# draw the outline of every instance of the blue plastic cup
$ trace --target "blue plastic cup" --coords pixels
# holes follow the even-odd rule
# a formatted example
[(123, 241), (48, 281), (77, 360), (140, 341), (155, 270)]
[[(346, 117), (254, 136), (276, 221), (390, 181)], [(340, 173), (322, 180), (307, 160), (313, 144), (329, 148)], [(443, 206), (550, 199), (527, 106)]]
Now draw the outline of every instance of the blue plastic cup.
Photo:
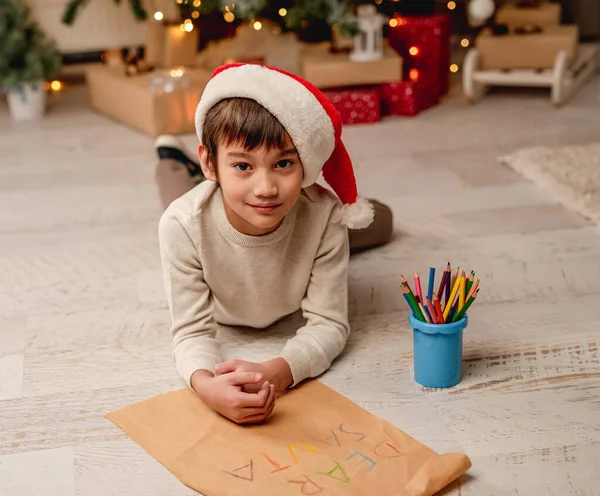
[(420, 321), (411, 313), (409, 317), (409, 323), (413, 330), (414, 352), (414, 377), (416, 382), (424, 386), (432, 388), (446, 388), (454, 386), (460, 382), (462, 375), (462, 353), (463, 331), (468, 326), (468, 319), (466, 315), (460, 320), (454, 323), (444, 324), (432, 324)]

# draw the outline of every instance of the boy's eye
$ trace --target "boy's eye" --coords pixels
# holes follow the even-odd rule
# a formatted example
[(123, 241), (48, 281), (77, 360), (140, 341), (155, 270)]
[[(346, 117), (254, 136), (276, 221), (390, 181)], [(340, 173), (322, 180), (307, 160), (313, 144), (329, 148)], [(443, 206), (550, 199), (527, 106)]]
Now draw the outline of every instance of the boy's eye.
[(277, 167), (284, 169), (290, 168), (293, 164), (293, 162), (289, 160), (282, 160), (277, 163)]
[(238, 163), (240, 164), (236, 164), (234, 167), (243, 172), (250, 170), (250, 165), (246, 163)]

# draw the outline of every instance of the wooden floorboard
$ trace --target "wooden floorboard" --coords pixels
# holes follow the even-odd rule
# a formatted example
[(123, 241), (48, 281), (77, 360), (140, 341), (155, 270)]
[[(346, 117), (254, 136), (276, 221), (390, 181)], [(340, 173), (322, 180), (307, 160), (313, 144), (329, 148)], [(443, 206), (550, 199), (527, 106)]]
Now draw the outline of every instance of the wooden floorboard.
[[(344, 133), (362, 193), (388, 203), (394, 212), (395, 234), (390, 245), (352, 257), (350, 269), (350, 308), (353, 331), (345, 351), (320, 380), (360, 405), (394, 424), (438, 452), (464, 451), (471, 457), (473, 469), (441, 493), (447, 496), (589, 496), (600, 495), (600, 362), (599, 358), (600, 230), (498, 162), (499, 156), (525, 146), (587, 143), (597, 139), (600, 78), (595, 78), (566, 107), (555, 110), (541, 93), (492, 95), (472, 107), (453, 95), (437, 107), (413, 119), (388, 118), (376, 125), (346, 127)], [(152, 139), (89, 110), (84, 88), (69, 88), (41, 123), (15, 125), (0, 104), (0, 493), (9, 496), (88, 496), (123, 495), (190, 496), (194, 493), (104, 417), (108, 412), (184, 386), (173, 365), (157, 241), (157, 224), (161, 211), (154, 183)], [(420, 386), (412, 378), (412, 335), (405, 303), (399, 292), (400, 276), (418, 270), (426, 276), (431, 263), (441, 269), (447, 261), (478, 273), (482, 287), (464, 336), (463, 379), (454, 389), (436, 390)], [(224, 357), (263, 360), (278, 352), (301, 323), (301, 315), (291, 316), (267, 330), (221, 329)], [(190, 134), (182, 138), (193, 149), (197, 139)]]

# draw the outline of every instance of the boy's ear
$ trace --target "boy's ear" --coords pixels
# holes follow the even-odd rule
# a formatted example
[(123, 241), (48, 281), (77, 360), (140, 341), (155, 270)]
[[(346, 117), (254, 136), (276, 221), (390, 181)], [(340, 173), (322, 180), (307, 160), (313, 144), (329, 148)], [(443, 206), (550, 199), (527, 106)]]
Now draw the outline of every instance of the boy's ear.
[(201, 167), (203, 173), (206, 178), (211, 181), (217, 182), (217, 176), (214, 167), (217, 165), (212, 163), (209, 157), (208, 150), (201, 143), (198, 148), (198, 154)]

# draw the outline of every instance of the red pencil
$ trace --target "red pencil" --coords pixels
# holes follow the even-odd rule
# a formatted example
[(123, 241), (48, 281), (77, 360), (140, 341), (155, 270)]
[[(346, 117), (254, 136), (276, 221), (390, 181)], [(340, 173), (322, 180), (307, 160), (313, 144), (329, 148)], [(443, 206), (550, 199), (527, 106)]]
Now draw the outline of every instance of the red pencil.
[(451, 272), (451, 267), (449, 261), (444, 272), (442, 272), (441, 277), (440, 283), (437, 294), (438, 299), (441, 299), (444, 291), (445, 284), (446, 272)]
[(414, 278), (416, 291), (419, 298), (419, 302), (423, 303), (426, 301), (423, 299), (420, 281), (420, 278), (417, 272), (415, 270)]
[(441, 324), (445, 323), (443, 316), (443, 312), (438, 298), (434, 293), (433, 298), (433, 302), (437, 313), (438, 323)]
[[(401, 275), (401, 279), (402, 285), (404, 285), (413, 296), (415, 296), (414, 295), (407, 281), (404, 277), (405, 276)], [(418, 299), (417, 302), (418, 303), (419, 303)]]
[(427, 297), (426, 296), (427, 308), (430, 314), (432, 320), (434, 324), (438, 324), (438, 318), (437, 311), (431, 300)]

